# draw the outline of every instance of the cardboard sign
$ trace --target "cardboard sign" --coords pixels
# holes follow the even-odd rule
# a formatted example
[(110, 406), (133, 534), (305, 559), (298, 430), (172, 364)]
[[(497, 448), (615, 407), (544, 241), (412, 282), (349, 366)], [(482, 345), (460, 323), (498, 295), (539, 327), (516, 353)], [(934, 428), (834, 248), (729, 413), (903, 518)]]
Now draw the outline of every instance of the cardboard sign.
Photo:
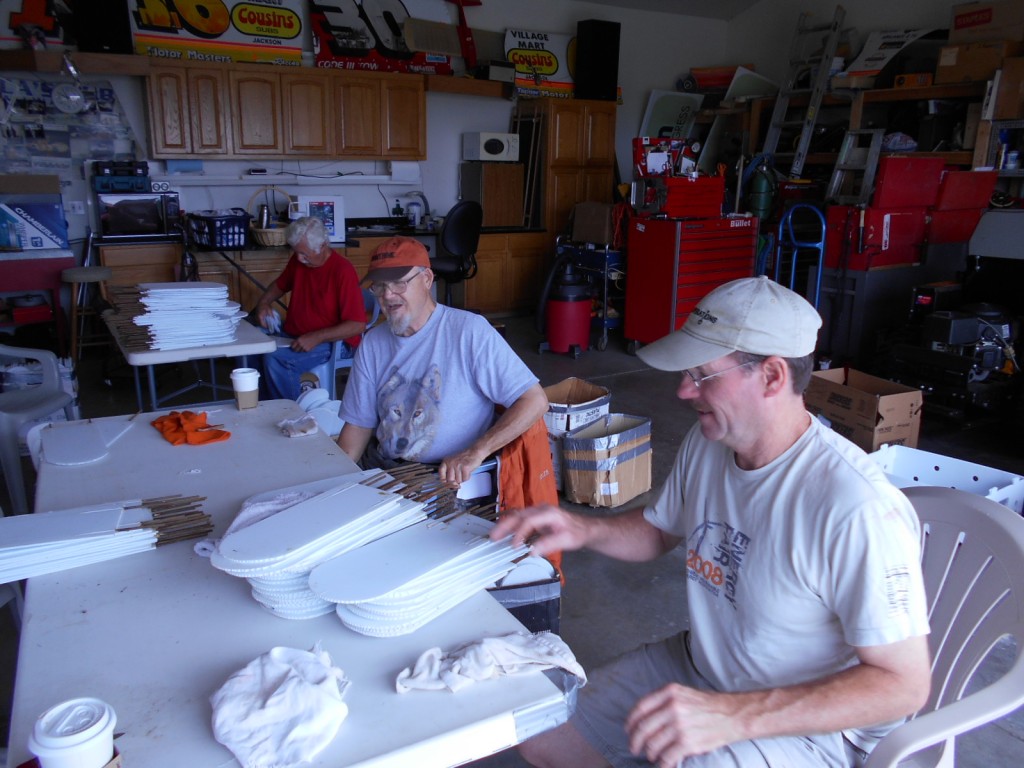
[(128, 0), (135, 51), (139, 54), (172, 60), (231, 62), (261, 62), (300, 66), (305, 31), (302, 0), (207, 0), (200, 4), (183, 0)]
[(409, 72), (423, 74), (453, 74), (451, 57), (442, 53), (418, 51), (413, 49), (406, 37), (404, 24), (410, 19), (447, 20), (447, 11), (439, 0), (405, 0), (345, 0), (341, 2), (332, 1), (322, 3), (310, 2), (310, 23), (312, 34), (314, 58), (317, 67), (388, 72)]
[(550, 96), (566, 98), (572, 97), (574, 85), (571, 69), (575, 58), (575, 39), (573, 35), (510, 29), (505, 33), (505, 48), (506, 58), (515, 68), (514, 86), (520, 95), (531, 96)]

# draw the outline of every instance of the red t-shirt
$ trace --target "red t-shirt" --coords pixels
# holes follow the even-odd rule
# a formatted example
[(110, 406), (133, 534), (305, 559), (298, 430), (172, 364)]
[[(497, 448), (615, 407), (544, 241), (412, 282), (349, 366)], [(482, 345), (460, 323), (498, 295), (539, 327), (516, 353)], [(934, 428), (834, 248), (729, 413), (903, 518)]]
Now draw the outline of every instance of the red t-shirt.
[[(284, 292), (292, 291), (283, 328), (286, 333), (294, 337), (333, 326), (345, 321), (366, 322), (366, 314), (357, 272), (351, 263), (333, 249), (326, 262), (319, 267), (310, 267), (302, 264), (293, 253), (283, 272), (276, 280), (276, 285)], [(362, 337), (357, 335), (344, 340), (352, 347), (357, 347)]]

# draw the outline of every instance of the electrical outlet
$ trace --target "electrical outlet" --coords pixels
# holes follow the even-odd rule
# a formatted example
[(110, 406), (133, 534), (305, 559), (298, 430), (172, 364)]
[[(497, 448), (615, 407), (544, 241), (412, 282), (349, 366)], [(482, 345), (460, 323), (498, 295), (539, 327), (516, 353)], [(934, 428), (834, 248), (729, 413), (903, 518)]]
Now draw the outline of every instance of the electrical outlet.
[(65, 213), (70, 214), (85, 215), (86, 211), (84, 201), (74, 200), (64, 202)]

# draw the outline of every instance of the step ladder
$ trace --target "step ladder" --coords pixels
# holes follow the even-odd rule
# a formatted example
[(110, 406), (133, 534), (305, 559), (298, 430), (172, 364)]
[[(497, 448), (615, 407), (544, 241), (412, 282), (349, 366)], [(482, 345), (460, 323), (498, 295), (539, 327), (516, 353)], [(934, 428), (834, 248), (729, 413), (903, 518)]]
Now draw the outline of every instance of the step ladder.
[(882, 146), (884, 129), (856, 129), (847, 131), (843, 139), (825, 197), (827, 201), (843, 205), (866, 206), (870, 201)]
[[(775, 157), (775, 168), (782, 169), (781, 159), (791, 159), (788, 177), (795, 180), (801, 176), (823, 96), (827, 89), (831, 67), (837, 48), (845, 13), (843, 6), (837, 5), (831, 23), (814, 26), (808, 24), (809, 12), (802, 13), (799, 19), (797, 31), (792, 43), (789, 56), (789, 69), (784, 83), (777, 96), (762, 152)], [(799, 135), (793, 152), (776, 152), (784, 131), (790, 132), (799, 129)], [(796, 119), (788, 117), (791, 97), (808, 94), (808, 102), (801, 115)], [(809, 77), (809, 87), (797, 86), (801, 81)], [(823, 44), (821, 33), (826, 33)]]

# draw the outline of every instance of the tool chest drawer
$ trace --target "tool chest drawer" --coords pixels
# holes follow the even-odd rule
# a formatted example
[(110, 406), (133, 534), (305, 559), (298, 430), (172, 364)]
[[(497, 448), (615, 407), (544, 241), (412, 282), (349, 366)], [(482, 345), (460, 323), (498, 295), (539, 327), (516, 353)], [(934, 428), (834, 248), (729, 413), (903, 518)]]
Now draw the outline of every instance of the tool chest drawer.
[(649, 343), (681, 327), (700, 299), (713, 288), (735, 279), (752, 276), (756, 249), (758, 219), (723, 217), (712, 219), (683, 220), (663, 219), (634, 219), (631, 223), (627, 245), (626, 313), (624, 332), (632, 351), (636, 342)]

